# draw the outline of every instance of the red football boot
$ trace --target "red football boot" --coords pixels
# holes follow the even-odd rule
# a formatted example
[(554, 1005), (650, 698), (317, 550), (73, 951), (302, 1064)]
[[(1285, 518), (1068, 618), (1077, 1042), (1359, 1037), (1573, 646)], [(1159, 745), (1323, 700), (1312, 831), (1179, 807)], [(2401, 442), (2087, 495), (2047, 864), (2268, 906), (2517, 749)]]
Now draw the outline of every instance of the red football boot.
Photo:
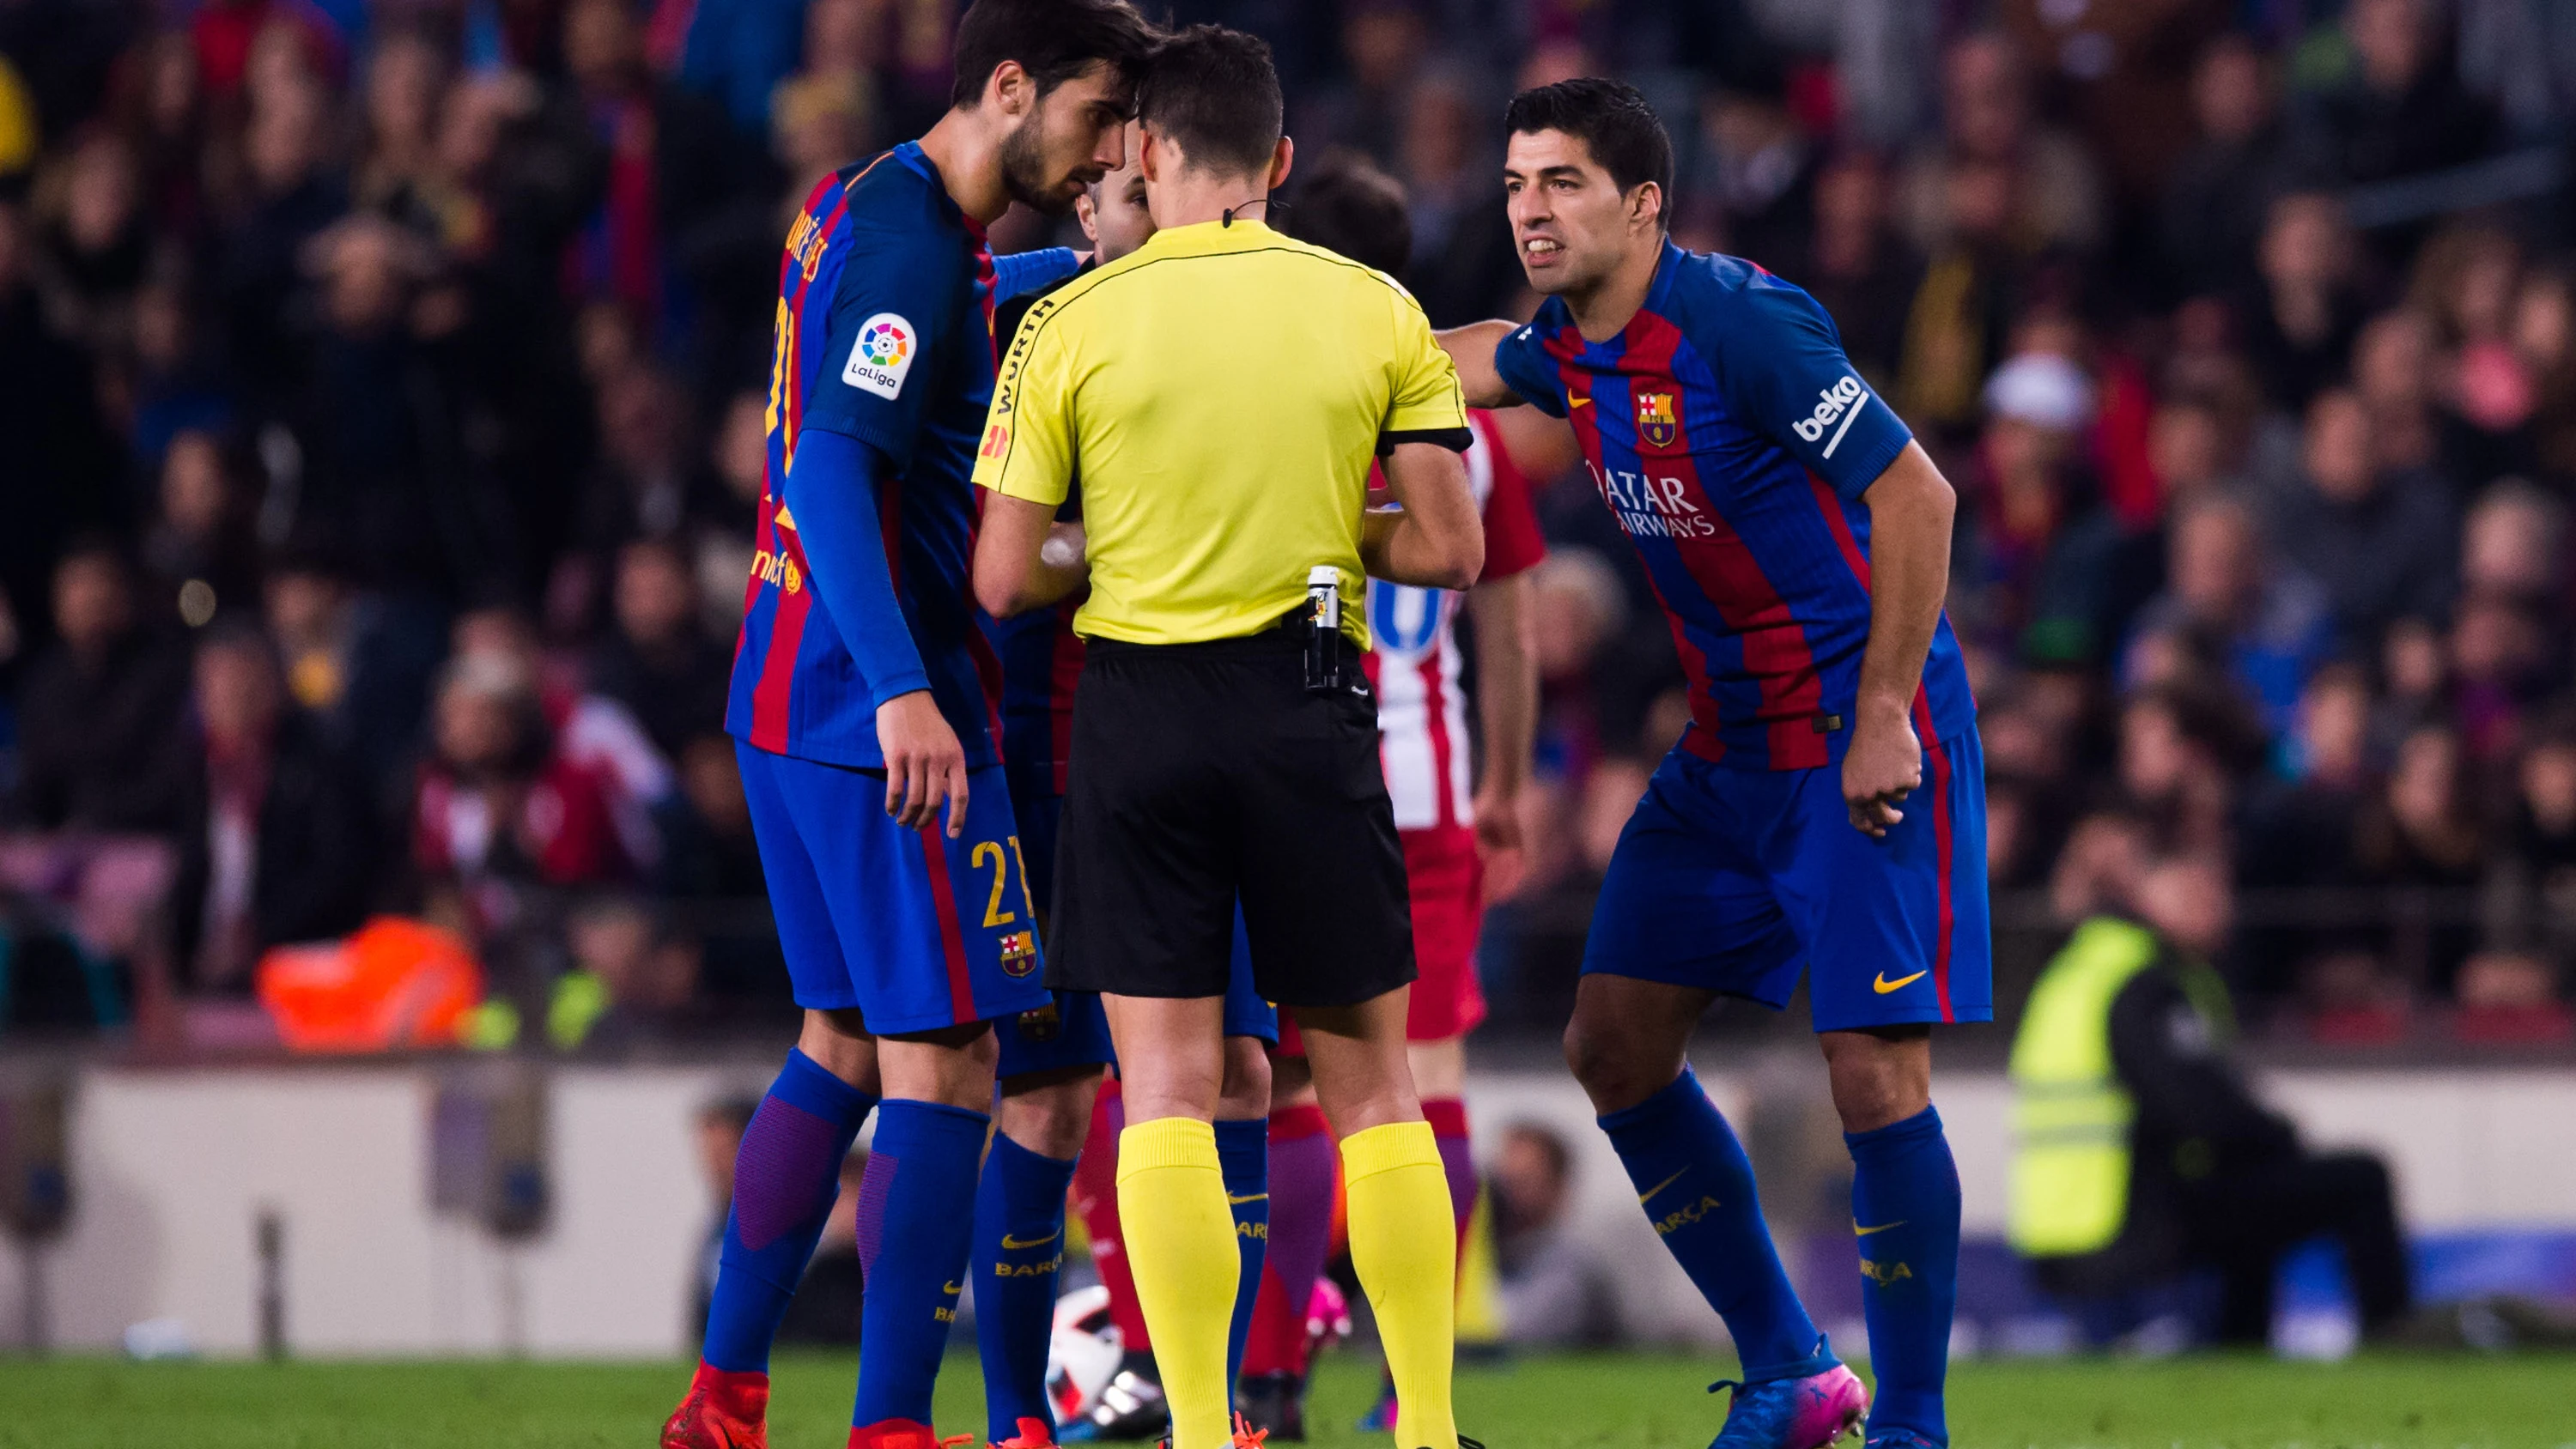
[(765, 1415), (770, 1379), (765, 1372), (720, 1370), (701, 1362), (684, 1399), (662, 1427), (659, 1449), (767, 1449)]
[(1053, 1433), (1053, 1425), (1048, 1421), (1030, 1417), (1021, 1417), (1016, 1420), (1016, 1432), (1013, 1437), (994, 1443), (990, 1449), (1057, 1449)]
[(941, 1438), (930, 1425), (903, 1419), (889, 1419), (866, 1425), (852, 1427), (848, 1441), (848, 1449), (953, 1449), (973, 1443), (974, 1435), (964, 1435)]

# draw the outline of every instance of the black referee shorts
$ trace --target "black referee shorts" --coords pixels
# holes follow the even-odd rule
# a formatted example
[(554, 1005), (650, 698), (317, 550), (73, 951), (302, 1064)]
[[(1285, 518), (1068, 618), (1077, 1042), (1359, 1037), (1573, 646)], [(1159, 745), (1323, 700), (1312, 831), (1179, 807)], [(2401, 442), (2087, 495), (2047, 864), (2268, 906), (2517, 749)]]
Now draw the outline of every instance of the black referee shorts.
[(1236, 906), (1240, 900), (1257, 990), (1280, 1005), (1324, 1007), (1362, 1003), (1412, 981), (1416, 975), (1404, 859), (1380, 765), (1374, 697), (1366, 694), (1309, 695), (1303, 686), (1300, 634), (1278, 629), (1244, 638), (1160, 647), (1092, 640), (1078, 685), (1056, 871), (1057, 901), (1046, 981), (1051, 988), (1164, 999), (1225, 995)]

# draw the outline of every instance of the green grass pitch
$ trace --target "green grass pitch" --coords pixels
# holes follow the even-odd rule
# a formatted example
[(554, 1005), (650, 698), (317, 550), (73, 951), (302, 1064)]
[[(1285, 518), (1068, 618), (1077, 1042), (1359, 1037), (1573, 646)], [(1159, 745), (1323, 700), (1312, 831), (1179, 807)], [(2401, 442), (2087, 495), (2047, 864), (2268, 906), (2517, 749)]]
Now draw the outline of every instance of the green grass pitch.
[[(645, 1449), (686, 1379), (683, 1366), (564, 1365), (493, 1362), (350, 1364), (133, 1364), (97, 1359), (0, 1360), (0, 1449)], [(2282, 1364), (2255, 1358), (1960, 1364), (1951, 1383), (1953, 1445), (1968, 1449), (2576, 1449), (2576, 1357), (2364, 1357), (2339, 1365)], [(1496, 1449), (1694, 1449), (1713, 1434), (1723, 1403), (1700, 1392), (1724, 1365), (1676, 1355), (1619, 1354), (1537, 1358), (1462, 1369), (1457, 1392), (1463, 1428)], [(851, 1363), (829, 1355), (799, 1355), (779, 1364), (772, 1441), (776, 1449), (834, 1449), (845, 1442)], [(1344, 1353), (1323, 1365), (1311, 1405), (1316, 1449), (1388, 1445), (1348, 1428), (1375, 1387), (1375, 1368)], [(973, 1361), (953, 1357), (940, 1389), (940, 1424), (951, 1433), (982, 1427)]]

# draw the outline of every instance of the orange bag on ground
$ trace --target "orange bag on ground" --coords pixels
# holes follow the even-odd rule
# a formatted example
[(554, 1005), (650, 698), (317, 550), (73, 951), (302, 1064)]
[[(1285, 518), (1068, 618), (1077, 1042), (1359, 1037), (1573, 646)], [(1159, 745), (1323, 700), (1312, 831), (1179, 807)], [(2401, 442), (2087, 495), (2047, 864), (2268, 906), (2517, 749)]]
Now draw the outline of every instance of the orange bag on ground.
[(455, 1045), (460, 1015), (481, 1001), (484, 985), (479, 965), (466, 943), (447, 931), (409, 918), (381, 916), (342, 941), (275, 947), (263, 955), (256, 969), (256, 993), (290, 1050), (309, 1052), (367, 1052)]

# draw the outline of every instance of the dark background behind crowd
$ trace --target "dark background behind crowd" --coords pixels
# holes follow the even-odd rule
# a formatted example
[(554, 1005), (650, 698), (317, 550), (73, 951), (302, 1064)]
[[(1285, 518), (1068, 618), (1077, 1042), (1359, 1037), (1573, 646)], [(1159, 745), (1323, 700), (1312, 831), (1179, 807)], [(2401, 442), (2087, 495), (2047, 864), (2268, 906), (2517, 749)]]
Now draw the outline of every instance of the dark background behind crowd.
[[(776, 254), (794, 205), (822, 173), (925, 128), (945, 104), (954, 0), (0, 0), (0, 746), (7, 770), (0, 1026), (97, 1026), (161, 1002), (204, 1044), (239, 1031), (261, 954), (397, 910), (452, 926), (556, 1044), (604, 1048), (776, 1023), (786, 1005), (722, 706), (762, 466)], [(2576, 918), (2576, 598), (2566, 514), (2576, 479), (2576, 6), (2513, 0), (1160, 0), (1151, 13), (1255, 29), (1275, 46), (1301, 155), (1364, 151), (1411, 189), (1414, 288), (1437, 325), (1529, 312), (1497, 185), (1501, 104), (1515, 88), (1588, 72), (1628, 77), (1653, 98), (1679, 146), (1675, 239), (1751, 257), (1823, 299), (1864, 377), (1912, 423), (1961, 492), (1951, 606), (1982, 700), (2006, 1007), (2067, 920), (2179, 877), (2250, 1023), (2266, 1034), (2352, 1044), (2564, 1042)], [(1538, 577), (1544, 719), (1524, 857), (1496, 863), (1484, 969), (1504, 1026), (1560, 1022), (1597, 874), (1649, 768), (1686, 719), (1672, 648), (1642, 576), (1559, 428), (1522, 410), (1508, 429), (1555, 550)], [(130, 877), (124, 934), (85, 916), (120, 839), (163, 843)], [(995, 229), (996, 251), (1079, 238), (1019, 212)]]

